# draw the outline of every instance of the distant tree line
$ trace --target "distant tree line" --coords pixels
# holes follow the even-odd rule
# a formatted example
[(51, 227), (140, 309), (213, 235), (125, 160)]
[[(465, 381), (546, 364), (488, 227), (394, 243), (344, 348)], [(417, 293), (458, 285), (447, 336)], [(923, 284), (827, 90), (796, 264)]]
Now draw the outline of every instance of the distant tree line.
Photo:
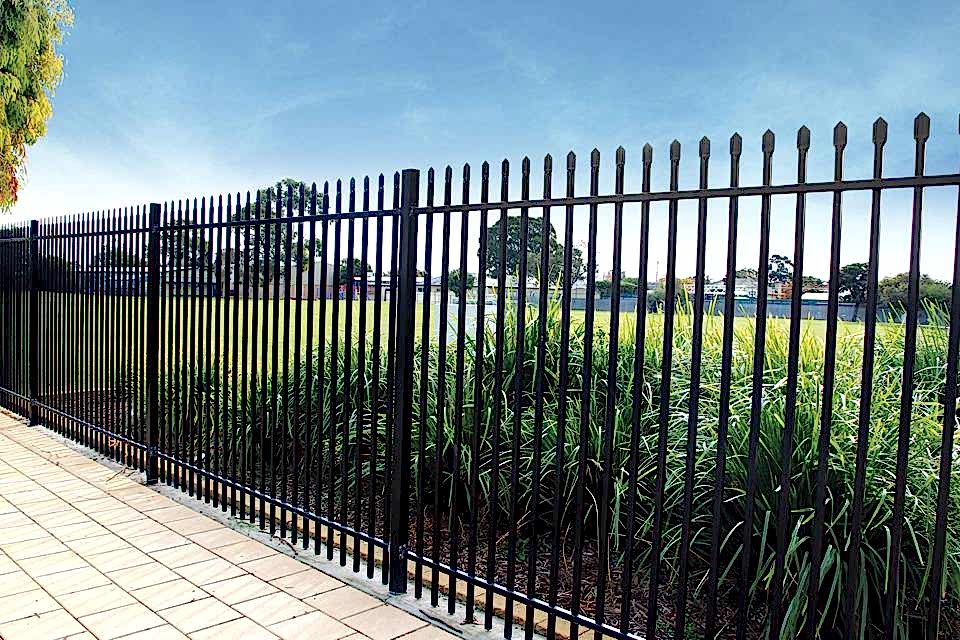
[[(868, 263), (859, 262), (843, 266), (839, 271), (838, 301), (856, 305), (853, 316), (856, 320), (861, 305), (866, 302), (868, 281)], [(877, 303), (879, 307), (897, 310), (905, 307), (908, 299), (909, 273), (902, 273), (880, 279), (877, 288)], [(946, 306), (951, 302), (952, 288), (951, 283), (933, 278), (925, 274), (920, 276), (919, 299), (921, 305), (930, 304)], [(791, 285), (793, 276), (793, 266), (791, 261), (783, 256), (773, 255), (770, 259), (768, 278), (771, 284)], [(627, 297), (636, 296), (639, 284), (636, 278), (629, 278), (623, 275), (621, 279), (621, 295)], [(804, 293), (823, 290), (827, 283), (813, 276), (804, 276), (803, 281)], [(655, 304), (662, 304), (665, 296), (663, 283), (658, 283), (656, 287), (647, 294), (648, 300)], [(756, 279), (757, 271), (754, 267), (736, 270), (736, 278)], [(608, 281), (597, 282), (598, 291), (602, 297), (609, 297), (612, 283)], [(693, 283), (693, 278), (677, 278), (677, 296), (682, 295), (683, 285)], [(783, 297), (790, 298), (789, 287)]]
[[(166, 269), (224, 268), (228, 259), (232, 262), (235, 239), (217, 255), (201, 232), (177, 232), (177, 227), (188, 223), (175, 213), (169, 230), (162, 235), (161, 254)], [(547, 247), (543, 246), (542, 218), (528, 218), (526, 239), (527, 279), (539, 284), (544, 276), (552, 286), (563, 285), (563, 270), (567, 249), (559, 242), (555, 227), (551, 224), (547, 234)], [(522, 247), (522, 219), (516, 216), (508, 216), (506, 230), (505, 265), (500, 264), (501, 242), (501, 220), (496, 220), (487, 229), (486, 273), (489, 284), (494, 285), (503, 267), (512, 278), (519, 278)], [(255, 257), (260, 263), (259, 281), (272, 281), (274, 260), (279, 260), (282, 269), (286, 262), (287, 229), (285, 224), (271, 224), (269, 243), (265, 226), (260, 227), (259, 241), (254, 251), (242, 250), (252, 272)], [(839, 301), (856, 305), (855, 319), (867, 296), (868, 263), (858, 262), (843, 266), (839, 271)], [(273, 186), (259, 190), (260, 201), (259, 218), (277, 218), (277, 192), (282, 194), (283, 205), (280, 215), (286, 215), (286, 195), (290, 188), (293, 211), (300, 211), (300, 182), (287, 177)], [(909, 274), (902, 273), (879, 280), (876, 300), (880, 307), (899, 309), (907, 306)], [(95, 256), (92, 263), (98, 267), (144, 267), (146, 252), (129, 251), (119, 246), (108, 246)], [(769, 257), (767, 275), (771, 286), (779, 285), (780, 297), (790, 298), (794, 267), (792, 260), (785, 255), (775, 254)], [(950, 305), (952, 288), (950, 283), (922, 275), (919, 284), (920, 304)], [(305, 270), (311, 261), (308, 239), (304, 238), (301, 252), (297, 225), (293, 225), (290, 241), (294, 253), (289, 257), (294, 268)], [(582, 282), (588, 275), (581, 248), (569, 247), (569, 254), (572, 283)], [(42, 269), (44, 278), (54, 279), (60, 274), (73, 271), (76, 265), (58, 258), (46, 261)], [(621, 271), (620, 291), (622, 297), (636, 297), (647, 284)], [(236, 205), (231, 220), (249, 220), (257, 217), (256, 205)], [(651, 308), (662, 304), (665, 297), (664, 283), (660, 282), (646, 294)], [(826, 283), (815, 276), (803, 276), (803, 293), (824, 290)], [(453, 269), (447, 273), (446, 286), (448, 291), (457, 292), (461, 285), (460, 269)], [(373, 273), (373, 267), (354, 257), (353, 276)], [(596, 281), (597, 294), (603, 298), (611, 296), (612, 281)], [(742, 268), (735, 272), (736, 277), (757, 280), (757, 268)], [(341, 283), (347, 282), (348, 262), (344, 258), (335, 272)], [(692, 277), (676, 279), (678, 296), (694, 282)], [(465, 274), (467, 290), (476, 287), (476, 273)], [(548, 251), (548, 273), (540, 274), (543, 251)], [(320, 256), (320, 237), (318, 233), (314, 257)], [(246, 227), (235, 227), (234, 232), (246, 234)], [(250, 228), (251, 244), (255, 242), (256, 233)], [(304, 209), (309, 210), (309, 203), (304, 201)]]

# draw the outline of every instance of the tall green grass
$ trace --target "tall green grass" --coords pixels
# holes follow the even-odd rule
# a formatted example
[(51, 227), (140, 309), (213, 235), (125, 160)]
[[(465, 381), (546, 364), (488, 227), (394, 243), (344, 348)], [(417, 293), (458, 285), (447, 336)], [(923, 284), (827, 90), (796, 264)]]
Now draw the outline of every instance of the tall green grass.
[[(607, 385), (608, 326), (595, 328), (589, 407), (580, 402), (584, 376), (584, 324), (571, 323), (563, 474), (557, 475), (561, 309), (553, 302), (547, 307), (543, 421), (538, 424), (533, 410), (538, 338), (536, 309), (528, 310), (523, 333), (517, 335), (515, 309), (508, 309), (505, 325), (500, 425), (495, 425), (494, 333), (488, 328), (480, 354), (471, 338), (465, 338), (465, 404), (456, 456), (456, 343), (441, 354), (435, 339), (416, 346), (413, 432), (415, 485), (425, 487), (416, 502), (426, 509), (437, 495), (447, 514), (454, 504), (464, 527), (470, 514), (518, 522), (525, 536), (531, 525), (541, 545), (549, 544), (554, 500), (560, 499), (563, 552), (572, 554), (573, 526), (585, 526), (587, 543), (598, 538), (598, 511), (608, 508), (613, 568), (633, 571), (640, 586), (647, 582), (657, 466), (662, 316), (650, 317), (645, 333), (639, 425), (633, 425), (635, 316), (620, 324), (615, 389)], [(736, 588), (743, 527), (755, 326), (740, 322), (735, 327), (724, 501), (718, 513), (712, 512), (719, 409), (722, 324), (707, 322), (701, 346), (702, 371), (691, 519), (691, 599), (705, 599), (712, 525), (721, 527), (721, 597), (730, 597)], [(916, 634), (925, 617), (938, 483), (946, 344), (945, 315), (933, 308), (919, 334), (905, 506), (905, 533), (901, 553), (898, 635), (905, 638)], [(903, 330), (889, 327), (878, 332), (866, 473), (859, 586), (854, 598), (862, 638), (876, 635), (887, 590), (904, 344)], [(826, 638), (840, 633), (851, 525), (862, 359), (862, 336), (852, 333), (839, 336), (827, 479), (819, 625)], [(824, 342), (815, 332), (805, 329), (801, 337), (795, 438), (789, 499), (790, 525), (783, 593), (787, 599), (781, 638), (799, 638), (806, 613), (822, 397)], [(342, 405), (343, 353), (337, 355), (340, 374), (331, 382), (328, 369), (334, 356), (325, 345), (324, 370), (314, 384), (315, 393), (326, 388), (326, 398), (314, 397), (314, 422), (297, 445), (328, 448), (331, 430), (341, 435), (346, 414), (347, 438), (337, 436), (334, 464), (350, 464), (348, 494), (356, 489), (352, 465), (361, 460), (361, 481), (382, 488), (387, 430), (384, 402), (391, 386), (386, 378), (385, 349), (380, 364), (379, 412), (371, 419), (372, 364), (368, 353), (366, 371), (351, 370), (352, 400), (347, 411)], [(754, 565), (748, 586), (757, 611), (761, 613), (773, 576), (788, 364), (788, 322), (768, 324), (764, 361), (763, 396), (756, 464), (757, 490), (751, 540)], [(682, 304), (676, 320), (667, 441), (662, 560), (667, 587), (677, 580), (683, 508), (691, 353), (694, 349), (689, 308)], [(295, 381), (291, 378), (267, 387), (267, 398), (279, 405), (280, 432), (261, 422), (260, 392), (237, 400), (242, 412), (236, 422), (250, 448), (244, 454), (249, 461), (263, 459), (255, 444), (266, 427), (270, 451), (292, 452), (294, 411), (303, 425), (306, 412), (305, 379)], [(192, 375), (186, 395), (175, 380), (169, 386), (174, 412), (167, 420), (177, 435), (182, 424), (213, 424), (214, 411), (231, 411), (232, 401), (209, 372)], [(956, 536), (960, 483), (953, 478), (943, 591), (947, 629), (960, 630), (960, 547)], [(607, 426), (606, 398), (615, 393), (611, 463), (604, 468), (601, 454)], [(636, 491), (633, 567), (621, 567), (629, 529), (627, 505)], [(472, 505), (469, 485), (472, 460), (479, 459), (480, 500)], [(576, 481), (582, 476), (586, 499), (585, 516), (576, 521)], [(511, 511), (510, 470), (515, 461), (518, 472), (517, 512)], [(481, 407), (473, 406), (477, 359), (482, 362)], [(423, 347), (428, 349), (429, 371), (422, 397), (420, 361)], [(580, 421), (583, 410), (589, 410), (582, 467)], [(628, 473), (634, 431), (638, 456), (637, 475)], [(377, 465), (371, 465), (371, 421), (377, 429)], [(599, 504), (605, 477), (611, 482), (610, 504)], [(535, 468), (533, 450), (538, 440), (542, 451), (540, 467)], [(437, 361), (446, 359), (446, 378), (438, 380)], [(498, 495), (491, 495), (495, 467), (499, 469)], [(446, 400), (442, 412), (437, 404), (442, 386)], [(523, 361), (518, 363), (517, 340), (523, 343)], [(331, 424), (331, 396), (339, 420)], [(519, 398), (515, 393), (515, 376), (521, 376)], [(521, 414), (517, 433), (513, 430), (518, 407)], [(516, 437), (520, 457), (511, 459)], [(358, 435), (358, 416), (363, 416), (362, 436)]]

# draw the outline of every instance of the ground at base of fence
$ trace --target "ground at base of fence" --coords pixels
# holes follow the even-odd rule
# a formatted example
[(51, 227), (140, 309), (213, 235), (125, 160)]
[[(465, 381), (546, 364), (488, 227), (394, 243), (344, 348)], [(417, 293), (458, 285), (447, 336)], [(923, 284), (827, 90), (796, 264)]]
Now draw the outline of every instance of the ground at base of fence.
[(0, 636), (3, 640), (76, 638), (122, 639), (254, 639), (267, 638), (326, 640), (389, 640), (402, 637), (409, 640), (455, 640), (454, 636), (416, 616), (349, 585), (168, 498), (116, 470), (108, 468), (9, 415), (0, 413)]

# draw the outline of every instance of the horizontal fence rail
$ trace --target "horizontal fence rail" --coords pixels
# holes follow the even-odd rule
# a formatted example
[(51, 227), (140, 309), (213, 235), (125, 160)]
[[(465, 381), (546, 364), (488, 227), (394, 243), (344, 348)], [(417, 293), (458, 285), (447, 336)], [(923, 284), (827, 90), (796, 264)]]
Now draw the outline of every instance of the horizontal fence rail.
[[(654, 150), (647, 144), (639, 156), (640, 191), (628, 190), (628, 153), (621, 147), (613, 156), (612, 193), (601, 193), (601, 154), (595, 149), (585, 165), (571, 152), (560, 167), (547, 155), (537, 178), (530, 160), (489, 167), (418, 171), (312, 186), (286, 181), (268, 189), (48, 219), (0, 228), (0, 405), (145, 473), (146, 482), (163, 482), (402, 592), (407, 591), (489, 628), (501, 617), (505, 637), (718, 638), (956, 637), (960, 632), (960, 538), (954, 443), (960, 339), (960, 223), (960, 196), (948, 216), (933, 216), (927, 232), (954, 239), (948, 295), (935, 297), (921, 267), (925, 192), (960, 186), (960, 173), (928, 175), (925, 168), (930, 121), (923, 113), (915, 119), (913, 176), (883, 176), (887, 122), (874, 122), (872, 178), (844, 178), (845, 124), (833, 129), (833, 180), (807, 182), (810, 130), (798, 130), (791, 183), (773, 184), (775, 136), (768, 130), (760, 140), (761, 185), (741, 185), (742, 138), (735, 133), (723, 155), (724, 186), (715, 186), (717, 154), (705, 137), (696, 150), (698, 186), (680, 189), (681, 145), (675, 140), (667, 152), (668, 191), (653, 191)], [(881, 250), (894, 242), (909, 256), (896, 309), (882, 299)], [(817, 238), (828, 246), (822, 322), (807, 318)], [(884, 236), (885, 200), (904, 190), (910, 196), (906, 237)], [(844, 226), (844, 200), (863, 193), (867, 227)], [(842, 257), (859, 242), (867, 257), (853, 274)], [(724, 280), (709, 288), (708, 262), (720, 255)], [(780, 256), (774, 229), (789, 226), (792, 248)], [(819, 196), (828, 206), (820, 229), (811, 207)]]

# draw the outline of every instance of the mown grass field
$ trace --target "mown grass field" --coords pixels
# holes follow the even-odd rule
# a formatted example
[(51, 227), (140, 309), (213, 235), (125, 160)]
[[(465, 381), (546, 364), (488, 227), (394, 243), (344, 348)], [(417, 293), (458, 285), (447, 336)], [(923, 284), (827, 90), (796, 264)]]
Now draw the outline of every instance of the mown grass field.
[[(258, 300), (255, 314), (252, 300), (247, 303), (196, 297), (192, 298), (164, 298), (161, 322), (164, 329), (163, 349), (167, 352), (172, 344), (174, 357), (190, 352), (191, 336), (205, 351), (204, 359), (209, 360), (207, 348), (232, 360), (235, 339), (241, 354), (244, 337), (249, 341), (248, 360), (255, 351), (259, 362), (266, 332), (266, 354), (272, 354), (273, 340), (283, 341), (287, 309), (288, 349), (292, 352), (299, 332), (301, 353), (308, 350), (308, 301)], [(116, 317), (137, 319), (143, 317), (145, 305), (141, 298), (104, 296), (87, 308), (95, 319), (97, 342), (107, 348), (117, 345), (131, 346), (129, 322), (117, 324)], [(57, 337), (56, 343), (75, 344), (77, 332), (84, 324), (82, 317), (83, 300), (78, 296), (47, 294), (42, 301), (42, 329)], [(349, 315), (351, 344), (359, 344), (363, 304), (354, 300), (349, 311), (345, 300), (326, 300), (323, 318), (323, 338), (332, 343), (335, 314), (338, 340), (341, 348), (346, 337)], [(375, 319), (379, 312), (381, 345), (386, 346), (389, 333), (389, 302), (366, 302), (364, 339), (369, 348), (373, 343)], [(824, 320), (804, 319), (800, 322), (802, 336), (824, 341), (828, 324)], [(619, 332), (622, 339), (633, 338), (637, 313), (621, 312)], [(458, 306), (450, 304), (447, 313), (447, 344), (456, 345)], [(863, 335), (864, 323), (839, 321), (838, 340)], [(723, 316), (709, 313), (704, 319), (704, 334), (723, 334)], [(440, 305), (435, 302), (429, 306), (431, 341), (439, 341)], [(321, 302), (315, 299), (312, 317), (312, 338), (314, 346), (320, 342)], [(662, 334), (663, 314), (659, 312), (647, 313), (647, 335)], [(469, 344), (475, 334), (475, 303), (468, 303), (465, 340)], [(596, 311), (593, 324), (597, 330), (609, 332), (612, 315), (607, 311)], [(737, 317), (733, 320), (736, 333), (753, 332), (755, 317)], [(772, 317), (767, 320), (768, 332), (787, 331), (790, 319)], [(877, 325), (878, 335), (904, 332), (904, 324), (881, 322)], [(424, 305), (419, 301), (415, 308), (416, 340), (422, 340)], [(485, 311), (485, 320), (491, 330), (495, 327), (496, 307), (488, 304)], [(571, 313), (572, 324), (577, 326), (585, 324), (585, 311), (574, 309)], [(538, 308), (536, 304), (527, 306), (527, 325), (535, 325)], [(692, 324), (692, 315), (678, 314), (675, 329)], [(943, 328), (922, 326), (919, 332), (943, 332)], [(123, 348), (127, 358), (139, 354), (136, 349)], [(219, 323), (220, 349), (214, 342)]]

